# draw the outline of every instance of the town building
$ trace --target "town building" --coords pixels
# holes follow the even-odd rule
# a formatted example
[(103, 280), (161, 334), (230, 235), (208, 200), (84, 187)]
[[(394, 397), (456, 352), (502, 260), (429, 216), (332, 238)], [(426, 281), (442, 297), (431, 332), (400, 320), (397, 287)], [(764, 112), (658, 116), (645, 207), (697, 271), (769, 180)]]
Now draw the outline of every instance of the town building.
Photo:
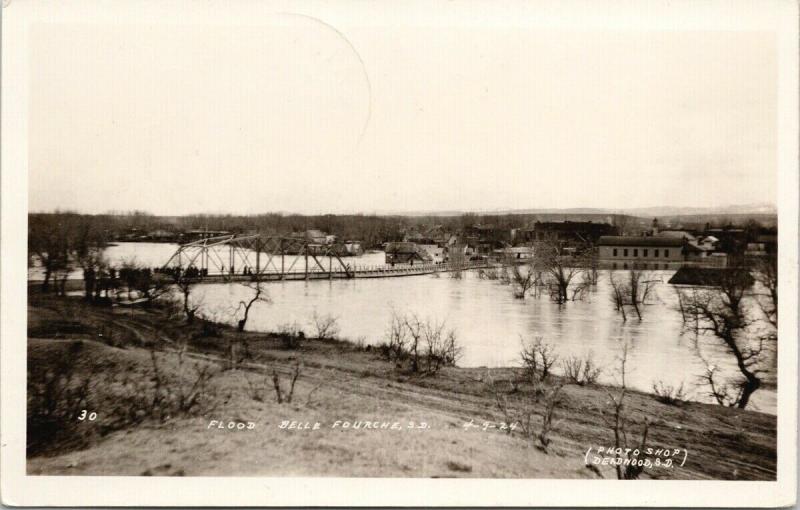
[(763, 251), (765, 251), (767, 255), (773, 255), (777, 254), (777, 241), (777, 233), (771, 233), (767, 234), (759, 234), (756, 238), (755, 242), (757, 243), (759, 247), (763, 247)]
[(698, 265), (718, 267), (727, 267), (727, 254), (717, 251), (713, 244), (709, 243), (696, 242), (687, 242), (684, 247), (685, 261), (692, 263), (697, 263)]
[(712, 236), (718, 239), (718, 250), (735, 255), (742, 255), (746, 249), (748, 241), (748, 232), (740, 228), (724, 227), (726, 228), (714, 228), (708, 229), (702, 234), (706, 236)]
[(503, 228), (490, 225), (480, 225), (476, 224), (465, 228), (463, 232), (466, 243), (473, 249), (475, 253), (487, 255), (492, 253), (496, 249), (511, 246), (513, 233), (511, 228)]
[(390, 242), (385, 244), (385, 259), (386, 263), (391, 265), (398, 264), (413, 264), (417, 262), (433, 262), (433, 259), (427, 251), (419, 247), (416, 243), (406, 242)]
[(618, 228), (607, 223), (597, 223), (590, 221), (584, 222), (580, 221), (544, 222), (537, 221), (532, 226), (517, 230), (515, 244), (527, 244), (546, 241), (555, 242), (569, 246), (583, 246), (596, 244), (599, 238), (603, 236), (612, 236), (618, 233)]
[(753, 241), (747, 243), (744, 255), (750, 257), (764, 257), (777, 254), (777, 235), (773, 234), (762, 234), (757, 236)]
[(180, 237), (177, 233), (170, 231), (162, 229), (156, 229), (148, 232), (147, 237), (150, 240), (160, 242), (174, 242)]
[(417, 244), (445, 246), (450, 238), (453, 234), (449, 233), (442, 225), (435, 225), (426, 229), (409, 231), (404, 234), (403, 241), (408, 242), (413, 242)]
[(350, 240), (344, 242), (344, 250), (346, 255), (351, 256), (356, 256), (363, 255), (364, 251), (362, 243), (358, 241), (348, 241)]
[(320, 230), (316, 229), (310, 229), (305, 231), (304, 235), (305, 239), (311, 243), (318, 244), (328, 244), (328, 237), (326, 233)]
[(428, 253), (434, 262), (440, 263), (444, 260), (446, 248), (437, 244), (419, 244), (418, 248)]
[(718, 250), (720, 243), (719, 239), (713, 236), (701, 236), (697, 241), (698, 245), (704, 248), (714, 250)]
[(676, 239), (682, 239), (688, 242), (693, 242), (697, 241), (697, 237), (693, 234), (687, 231), (683, 230), (677, 230), (665, 229), (663, 230), (655, 231), (653, 235), (660, 237), (668, 237)]
[(613, 267), (639, 267), (664, 268), (684, 262), (685, 258), (684, 253), (685, 240), (681, 238), (654, 236), (603, 236), (598, 239), (598, 259), (605, 264), (609, 264)]
[(184, 231), (182, 238), (183, 242), (189, 242), (203, 239), (207, 239), (220, 236), (226, 235), (230, 235), (232, 233), (230, 231), (220, 230), (196, 229), (191, 230)]
[(691, 241), (684, 235), (665, 235), (661, 231), (658, 235), (642, 236), (602, 236), (598, 242), (598, 259), (604, 265), (609, 265), (613, 268), (624, 268), (633, 267), (657, 269), (675, 268), (685, 265), (692, 265), (708, 267), (727, 267), (727, 254), (718, 250), (715, 239), (697, 238), (691, 236)]
[(533, 258), (534, 254), (534, 248), (529, 246), (517, 246), (515, 247), (508, 247), (494, 251), (494, 256), (497, 258), (507, 260), (525, 260)]

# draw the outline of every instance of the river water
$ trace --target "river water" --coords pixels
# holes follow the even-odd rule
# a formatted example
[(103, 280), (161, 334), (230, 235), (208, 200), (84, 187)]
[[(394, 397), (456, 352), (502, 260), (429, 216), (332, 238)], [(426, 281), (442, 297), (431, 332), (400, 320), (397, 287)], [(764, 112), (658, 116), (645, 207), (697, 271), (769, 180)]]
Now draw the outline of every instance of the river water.
[[(601, 272), (598, 284), (580, 300), (559, 306), (544, 296), (515, 299), (511, 287), (494, 280), (480, 279), (475, 272), (465, 272), (462, 279), (451, 278), (448, 274), (369, 279), (271, 282), (267, 284), (271, 303), (257, 303), (252, 310), (247, 329), (257, 331), (273, 331), (284, 325), (294, 323), (309, 334), (313, 332), (311, 320), (314, 313), (337, 316), (342, 337), (374, 345), (383, 341), (392, 313), (413, 313), (433, 321), (443, 321), (455, 331), (464, 354), (458, 365), (470, 367), (518, 366), (521, 341), (540, 337), (553, 346), (560, 358), (592, 356), (603, 369), (600, 382), (618, 383), (617, 365), (622, 346), (629, 345), (626, 381), (629, 387), (650, 392), (655, 381), (674, 386), (684, 384), (690, 399), (710, 402), (705, 386), (698, 386), (698, 377), (704, 373), (704, 366), (694, 348), (694, 333), (684, 332), (674, 287), (667, 282), (675, 271), (648, 271), (648, 279), (658, 281), (651, 303), (643, 307), (642, 321), (629, 313), (627, 322), (616, 312), (610, 298), (609, 270)], [(199, 285), (194, 296), (202, 301), (204, 314), (215, 319), (233, 321), (233, 311), (239, 302), (252, 294), (252, 290), (240, 283)], [(140, 264), (156, 267), (166, 262), (178, 246), (164, 243), (121, 243), (107, 249), (106, 256), (112, 264), (134, 259)], [(701, 337), (699, 343), (704, 356), (718, 367), (722, 376), (735, 377), (736, 370), (731, 356), (712, 339)], [(775, 414), (777, 393), (769, 388), (757, 390), (751, 401), (751, 409)], [(345, 259), (346, 263), (357, 266), (382, 265), (384, 254), (373, 253)], [(774, 375), (775, 360), (772, 354), (767, 362)]]

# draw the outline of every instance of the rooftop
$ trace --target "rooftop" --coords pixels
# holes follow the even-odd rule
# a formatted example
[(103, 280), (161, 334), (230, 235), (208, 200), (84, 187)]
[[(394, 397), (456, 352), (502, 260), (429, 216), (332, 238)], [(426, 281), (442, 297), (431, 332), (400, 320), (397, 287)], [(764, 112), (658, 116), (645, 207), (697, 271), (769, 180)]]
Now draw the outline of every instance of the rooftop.
[(663, 230), (657, 234), (660, 237), (670, 237), (680, 239), (685, 238), (691, 241), (696, 239), (696, 237), (690, 233), (686, 231), (678, 230)]
[(685, 241), (681, 238), (645, 236), (601, 236), (598, 241), (598, 246), (634, 246), (657, 247), (682, 247)]
[(672, 277), (668, 283), (676, 285), (689, 285), (714, 286), (724, 284), (727, 279), (734, 278), (741, 278), (743, 283), (749, 287), (754, 281), (753, 277), (746, 271), (736, 268), (709, 268), (681, 267)]

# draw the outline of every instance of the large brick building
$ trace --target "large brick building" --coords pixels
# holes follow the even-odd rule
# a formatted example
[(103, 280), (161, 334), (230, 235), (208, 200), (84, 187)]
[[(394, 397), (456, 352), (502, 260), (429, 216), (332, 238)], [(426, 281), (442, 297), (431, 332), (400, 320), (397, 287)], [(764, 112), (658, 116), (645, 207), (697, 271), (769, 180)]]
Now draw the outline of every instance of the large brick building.
[(681, 262), (685, 261), (685, 240), (680, 238), (647, 236), (603, 236), (598, 239), (599, 257), (600, 261), (610, 262), (634, 263), (638, 262), (659, 264), (660, 263)]

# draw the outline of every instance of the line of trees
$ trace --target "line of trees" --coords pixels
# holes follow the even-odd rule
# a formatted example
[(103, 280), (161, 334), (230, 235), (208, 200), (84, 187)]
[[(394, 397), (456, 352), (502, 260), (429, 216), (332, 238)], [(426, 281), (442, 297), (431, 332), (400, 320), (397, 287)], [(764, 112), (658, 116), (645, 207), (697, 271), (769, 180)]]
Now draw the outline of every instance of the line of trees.
[(28, 254), (29, 266), (40, 264), (44, 274), (42, 290), (46, 292), (51, 290), (51, 284), (55, 285), (56, 289), (60, 294), (64, 294), (66, 278), (69, 272), (78, 268), (97, 272), (105, 263), (102, 252), (107, 242), (107, 234), (95, 217), (73, 213), (58, 213), (50, 215), (30, 215), (28, 227)]

